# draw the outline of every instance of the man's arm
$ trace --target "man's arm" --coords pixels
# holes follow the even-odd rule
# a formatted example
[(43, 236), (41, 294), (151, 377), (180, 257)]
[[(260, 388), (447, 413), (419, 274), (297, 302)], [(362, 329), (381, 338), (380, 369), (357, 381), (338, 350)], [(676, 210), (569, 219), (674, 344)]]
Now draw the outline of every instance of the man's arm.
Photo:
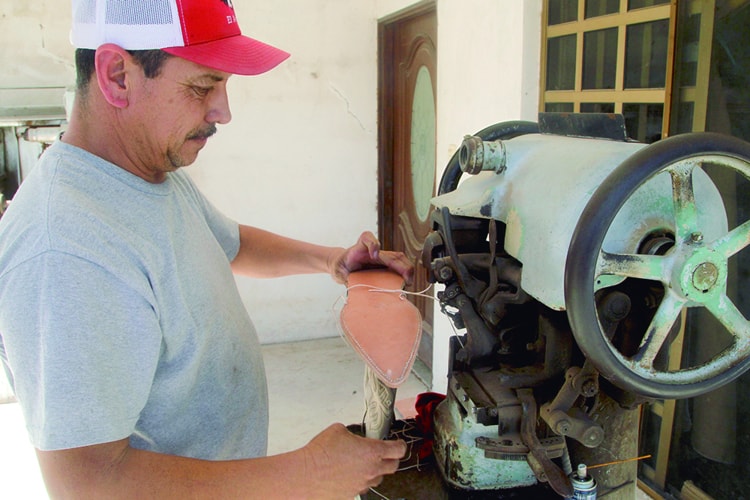
[(232, 268), (235, 273), (255, 277), (269, 278), (297, 274), (328, 273), (338, 282), (345, 283), (350, 272), (369, 267), (387, 267), (402, 275), (407, 283), (412, 282), (413, 266), (402, 252), (381, 251), (380, 244), (373, 234), (369, 232), (363, 233), (355, 244), (349, 248), (321, 246), (288, 238), (253, 227), (240, 225), (240, 249), (232, 264)]
[(85, 447), (58, 451), (37, 451), (40, 467), (51, 498), (159, 498), (237, 498), (352, 499), (358, 494), (380, 483), (383, 475), (394, 473), (405, 452), (405, 444), (401, 441), (383, 441), (361, 438), (350, 433), (340, 424), (333, 424), (301, 449), (287, 453), (263, 458), (226, 461), (207, 461), (161, 454), (130, 448), (127, 439)]

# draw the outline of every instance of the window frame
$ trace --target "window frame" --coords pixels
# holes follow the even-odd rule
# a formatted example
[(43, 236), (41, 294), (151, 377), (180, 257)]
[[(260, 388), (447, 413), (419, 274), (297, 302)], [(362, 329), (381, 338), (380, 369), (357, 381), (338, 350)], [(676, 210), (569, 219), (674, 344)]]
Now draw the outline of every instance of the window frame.
[[(547, 24), (549, 5), (549, 0), (545, 0), (543, 4), (540, 79), (541, 86), (539, 110), (544, 112), (546, 104), (561, 103), (573, 103), (573, 112), (580, 112), (582, 103), (614, 103), (614, 113), (623, 113), (623, 104), (663, 104), (662, 136), (666, 137), (670, 129), (671, 99), (670, 91), (673, 81), (674, 55), (677, 7), (675, 2), (632, 10), (627, 10), (627, 0), (620, 0), (620, 9), (618, 13), (585, 18), (585, 0), (579, 0), (577, 20), (551, 26)], [(665, 82), (664, 88), (651, 88), (625, 89), (625, 55), (627, 26), (645, 23), (669, 18), (669, 27)], [(582, 89), (583, 71), (584, 33), (618, 27), (617, 40), (617, 62), (615, 72), (615, 89)], [(547, 90), (547, 40), (566, 35), (576, 35), (575, 81), (573, 90)]]

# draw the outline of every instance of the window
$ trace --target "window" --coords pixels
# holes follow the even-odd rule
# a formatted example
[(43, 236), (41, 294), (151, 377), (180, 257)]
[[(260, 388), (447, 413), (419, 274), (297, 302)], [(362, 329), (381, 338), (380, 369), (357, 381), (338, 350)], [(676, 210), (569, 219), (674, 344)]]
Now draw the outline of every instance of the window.
[(548, 111), (597, 112), (621, 113), (625, 115), (629, 134), (632, 138), (645, 142), (652, 142), (662, 137), (662, 130), (668, 130), (668, 113), (665, 104), (670, 78), (672, 61), (669, 52), (673, 28), (670, 0), (549, 0), (545, 4), (547, 21), (543, 31), (545, 39), (542, 69), (544, 85), (541, 109)]

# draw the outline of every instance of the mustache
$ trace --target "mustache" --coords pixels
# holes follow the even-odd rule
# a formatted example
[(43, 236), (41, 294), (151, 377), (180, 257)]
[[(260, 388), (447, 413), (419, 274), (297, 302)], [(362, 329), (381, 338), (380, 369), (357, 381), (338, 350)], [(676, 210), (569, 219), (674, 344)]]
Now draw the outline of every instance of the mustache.
[(188, 135), (187, 139), (191, 140), (192, 139), (206, 139), (212, 136), (217, 132), (217, 128), (215, 124), (213, 124), (208, 127), (204, 129), (197, 130)]

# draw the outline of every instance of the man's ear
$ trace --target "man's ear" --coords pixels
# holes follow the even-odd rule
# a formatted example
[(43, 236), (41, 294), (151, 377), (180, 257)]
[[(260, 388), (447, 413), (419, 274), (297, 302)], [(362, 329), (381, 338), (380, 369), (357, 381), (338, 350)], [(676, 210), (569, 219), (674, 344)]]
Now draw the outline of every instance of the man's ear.
[(129, 53), (120, 47), (114, 44), (104, 44), (97, 49), (95, 55), (95, 63), (97, 83), (105, 100), (110, 104), (118, 108), (125, 108), (128, 104), (128, 86), (130, 83), (128, 80), (128, 70), (130, 57)]

